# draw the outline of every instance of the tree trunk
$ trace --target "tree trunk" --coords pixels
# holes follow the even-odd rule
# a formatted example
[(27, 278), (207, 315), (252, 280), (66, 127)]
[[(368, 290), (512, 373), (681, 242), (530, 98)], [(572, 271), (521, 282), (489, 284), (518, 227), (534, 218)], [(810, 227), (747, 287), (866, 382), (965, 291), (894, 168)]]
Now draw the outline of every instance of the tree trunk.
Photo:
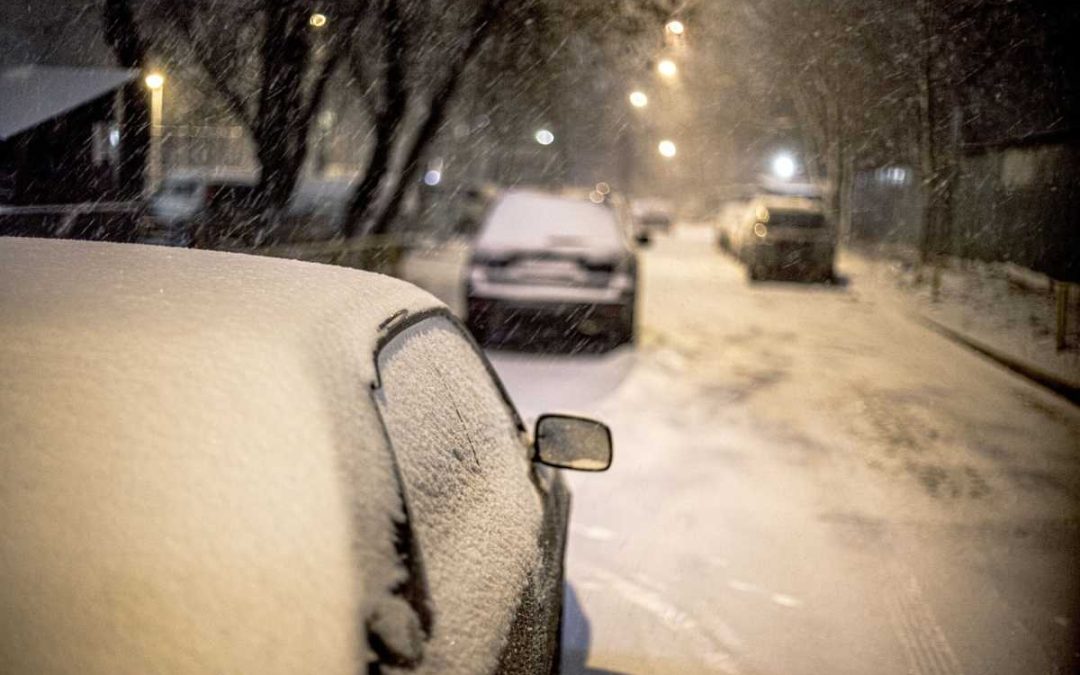
[(360, 182), (350, 199), (344, 221), (342, 234), (347, 239), (366, 229), (366, 221), (375, 208), (383, 181), (389, 172), (401, 125), (407, 110), (408, 94), (404, 87), (406, 50), (406, 37), (396, 0), (385, 0), (381, 5), (381, 21), (387, 28), (384, 46), (385, 71), (382, 75), (384, 98), (376, 107), (375, 134), (375, 144)]
[[(141, 78), (124, 86), (121, 93), (119, 164), (117, 174), (118, 197), (125, 199), (137, 199), (143, 192), (150, 139), (150, 113), (146, 92)], [(128, 0), (105, 0), (102, 16), (106, 41), (112, 49), (118, 65), (124, 68), (143, 70), (146, 59), (146, 48)]]
[(264, 0), (265, 28), (262, 49), (262, 65), (263, 69), (258, 112), (254, 132), (260, 171), (255, 200), (261, 209), (270, 214), (284, 210), (295, 186), (306, 157), (308, 121), (304, 119), (305, 105), (303, 85), (311, 50), (309, 39), (308, 12), (306, 5), (298, 0)]
[(497, 15), (499, 4), (494, 0), (488, 0), (479, 11), (467, 44), (455, 61), (451, 63), (447, 75), (430, 100), (426, 116), (408, 151), (392, 195), (386, 206), (374, 221), (368, 233), (375, 235), (386, 234), (397, 215), (408, 190), (415, 182), (421, 159), (442, 126), (459, 84), (461, 75), (476, 55), (483, 44)]
[(845, 146), (842, 151), (841, 168), (839, 214), (839, 240), (845, 244), (849, 244), (854, 235), (853, 218), (854, 180), (854, 156)]

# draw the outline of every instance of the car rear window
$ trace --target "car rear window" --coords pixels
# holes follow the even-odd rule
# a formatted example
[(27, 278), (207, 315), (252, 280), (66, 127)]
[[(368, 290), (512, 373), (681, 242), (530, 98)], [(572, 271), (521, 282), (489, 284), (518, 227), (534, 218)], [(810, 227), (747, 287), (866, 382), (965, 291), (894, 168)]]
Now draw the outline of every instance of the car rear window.
[(615, 213), (612, 209), (583, 200), (539, 194), (518, 193), (505, 196), (498, 203), (488, 219), (478, 240), (478, 246), (489, 248), (503, 248), (519, 250), (542, 250), (554, 247), (566, 247), (590, 249), (611, 249), (620, 247), (622, 241)]
[(802, 229), (822, 229), (827, 225), (823, 214), (807, 212), (796, 212), (770, 211), (769, 225), (773, 227), (782, 227)]
[(177, 181), (166, 183), (162, 191), (165, 194), (172, 197), (187, 198), (193, 196), (197, 188), (197, 183), (194, 181)]

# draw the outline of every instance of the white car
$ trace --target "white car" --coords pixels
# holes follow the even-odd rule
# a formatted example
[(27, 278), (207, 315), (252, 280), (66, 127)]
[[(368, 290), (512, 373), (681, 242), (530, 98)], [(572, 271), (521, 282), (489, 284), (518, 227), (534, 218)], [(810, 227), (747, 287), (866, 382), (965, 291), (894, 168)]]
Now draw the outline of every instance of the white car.
[(557, 662), (568, 493), (554, 466), (603, 471), (610, 461), (610, 433), (598, 422), (563, 416), (540, 417), (533, 443), (485, 358), (462, 327), (435, 298), (402, 281), (349, 269), (254, 256), (149, 246), (0, 238), (0, 600), (0, 668), (5, 674), (282, 673), (356, 674), (393, 666), (428, 673), (550, 672)]
[(668, 200), (657, 198), (639, 198), (632, 201), (632, 209), (634, 217), (641, 226), (647, 230), (654, 230), (666, 233), (670, 232), (675, 219), (673, 206)]
[(637, 298), (637, 260), (629, 240), (633, 229), (619, 209), (608, 203), (592, 203), (588, 198), (514, 189), (504, 194), (491, 210), (475, 242), (466, 278), (467, 324), (481, 344), (508, 344), (518, 337), (530, 339), (572, 337), (571, 344), (577, 344), (578, 338), (597, 339), (612, 345), (634, 342), (635, 332), (635, 309)]
[[(249, 229), (255, 218), (255, 204), (256, 176), (245, 172), (177, 172), (166, 177), (160, 188), (149, 201), (149, 211), (154, 228), (146, 239), (147, 243), (213, 248), (226, 243), (260, 243)], [(288, 202), (282, 223), (272, 237), (278, 241), (322, 241), (341, 234), (342, 223), (353, 186), (349, 180), (307, 178), (298, 182)]]
[(219, 204), (241, 202), (252, 197), (256, 184), (256, 176), (246, 172), (218, 173), (179, 172), (166, 176), (157, 192), (150, 198), (148, 207), (151, 218), (155, 225), (155, 231), (151, 236), (152, 242), (184, 246), (189, 246), (200, 220), (205, 220)]

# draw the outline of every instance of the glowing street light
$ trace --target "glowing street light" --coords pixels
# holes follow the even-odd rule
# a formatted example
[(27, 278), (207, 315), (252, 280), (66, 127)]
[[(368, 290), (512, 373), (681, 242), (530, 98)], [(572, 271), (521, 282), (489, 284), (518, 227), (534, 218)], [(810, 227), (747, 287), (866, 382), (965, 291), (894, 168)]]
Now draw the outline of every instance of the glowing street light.
[(667, 78), (672, 78), (676, 76), (678, 72), (678, 68), (674, 61), (667, 59), (662, 59), (657, 65), (657, 69), (660, 75)]
[(535, 134), (535, 139), (537, 143), (543, 146), (550, 146), (555, 140), (555, 136), (549, 129), (540, 129)]
[(314, 28), (321, 28), (326, 25), (328, 20), (326, 15), (319, 13), (313, 13), (309, 18), (309, 25)]
[(677, 153), (677, 149), (676, 145), (673, 141), (664, 139), (658, 144), (658, 150), (661, 156), (668, 159), (674, 158)]
[(629, 100), (632, 106), (636, 108), (645, 108), (648, 104), (648, 97), (643, 91), (634, 91), (629, 96)]
[(684, 34), (685, 30), (685, 26), (681, 21), (677, 20), (673, 20), (668, 22), (665, 27), (668, 32), (676, 36), (680, 36)]
[(773, 173), (779, 178), (786, 180), (791, 178), (795, 175), (796, 169), (796, 164), (794, 159), (789, 153), (780, 153), (773, 159), (772, 166)]
[(145, 190), (147, 194), (153, 194), (158, 188), (161, 182), (163, 173), (161, 143), (163, 116), (163, 90), (165, 82), (165, 76), (159, 72), (150, 72), (145, 77), (144, 81), (151, 94), (150, 121), (150, 135), (147, 180), (145, 184)]

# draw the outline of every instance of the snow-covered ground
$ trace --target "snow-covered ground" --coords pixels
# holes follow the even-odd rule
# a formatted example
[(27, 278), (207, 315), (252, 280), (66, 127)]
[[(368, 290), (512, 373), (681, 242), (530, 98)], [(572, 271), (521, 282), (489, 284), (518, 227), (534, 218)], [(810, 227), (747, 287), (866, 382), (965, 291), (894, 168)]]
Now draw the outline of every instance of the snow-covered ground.
[(1056, 306), (1053, 294), (1024, 288), (1011, 283), (1004, 264), (969, 261), (962, 263), (955, 262), (941, 272), (938, 298), (932, 299), (930, 283), (917, 283), (918, 270), (892, 259), (847, 253), (844, 258), (848, 269), (853, 270), (883, 293), (891, 293), (912, 310), (931, 320), (997, 351), (1074, 386), (1080, 386), (1080, 349), (1077, 345), (1076, 311), (1080, 304), (1073, 290), (1067, 334), (1069, 349), (1059, 351), (1056, 347)]
[[(574, 496), (568, 574), (572, 598), (565, 634), (565, 671), (601, 673), (1072, 673), (1080, 664), (1080, 415), (1075, 407), (926, 329), (853, 266), (843, 287), (781, 283), (747, 284), (742, 270), (714, 248), (706, 228), (682, 227), (643, 254), (642, 332), (639, 347), (601, 355), (553, 357), (496, 352), (491, 357), (525, 416), (564, 409), (596, 415), (612, 425), (616, 464), (606, 475), (569, 474)], [(424, 284), (451, 300), (455, 277), (431, 273)], [(414, 271), (451, 263), (412, 261)]]

